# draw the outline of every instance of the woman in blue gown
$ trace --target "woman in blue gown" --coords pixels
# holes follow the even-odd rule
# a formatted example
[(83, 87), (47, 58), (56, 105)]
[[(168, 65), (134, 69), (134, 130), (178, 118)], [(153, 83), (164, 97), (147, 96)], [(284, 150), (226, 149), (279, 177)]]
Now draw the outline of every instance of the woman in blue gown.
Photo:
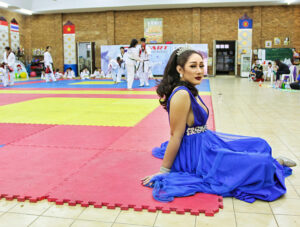
[(156, 200), (166, 202), (172, 201), (176, 197), (189, 196), (199, 192), (221, 195), (225, 197), (232, 197), (249, 202), (253, 202), (257, 199), (268, 201), (273, 201), (286, 193), (285, 178), (292, 173), (291, 167), (297, 165), (292, 160), (282, 157), (275, 160), (272, 156), (272, 149), (266, 141), (260, 138), (234, 135), (214, 132), (207, 129), (206, 124), (209, 115), (209, 111), (199, 95), (195, 86), (200, 84), (203, 78), (204, 70), (203, 58), (199, 53), (186, 47), (177, 49), (173, 52), (165, 69), (164, 76), (157, 88), (157, 92), (160, 97), (160, 104), (168, 111), (170, 126), (170, 140), (153, 149), (152, 153), (155, 157), (163, 159), (162, 165), (159, 172), (142, 179), (142, 184), (153, 188), (153, 196)]

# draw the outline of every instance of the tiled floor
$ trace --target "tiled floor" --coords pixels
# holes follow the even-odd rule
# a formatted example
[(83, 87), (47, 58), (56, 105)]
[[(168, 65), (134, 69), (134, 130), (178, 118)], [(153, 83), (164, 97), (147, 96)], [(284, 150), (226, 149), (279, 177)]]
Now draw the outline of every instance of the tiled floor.
[[(42, 227), (46, 226), (57, 227), (70, 226), (75, 227), (126, 227), (151, 226), (174, 227), (182, 226), (187, 227), (214, 226), (228, 227), (239, 226), (264, 227), (268, 226), (293, 227), (300, 226), (300, 167), (294, 168), (294, 174), (288, 178), (287, 183), (288, 191), (286, 195), (274, 202), (269, 203), (258, 201), (252, 204), (248, 204), (235, 199), (229, 198), (224, 198), (224, 209), (212, 217), (206, 217), (202, 214), (196, 217), (188, 214), (182, 215), (145, 212), (123, 211), (119, 209), (111, 210), (104, 208), (92, 208), (61, 206), (45, 201), (35, 203), (0, 200), (0, 226), (11, 227), (18, 227), (27, 226)], [(212, 96), (217, 130), (230, 133), (262, 137), (270, 143), (273, 149), (274, 156), (282, 155), (292, 158), (300, 164), (300, 93), (292, 93), (280, 91), (269, 88), (259, 87), (257, 83), (250, 82), (245, 79), (219, 76), (211, 79)]]

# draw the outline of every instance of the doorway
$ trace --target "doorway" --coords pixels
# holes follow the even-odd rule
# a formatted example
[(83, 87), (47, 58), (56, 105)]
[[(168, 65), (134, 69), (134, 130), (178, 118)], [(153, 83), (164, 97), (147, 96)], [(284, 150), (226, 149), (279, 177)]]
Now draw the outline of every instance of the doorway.
[(87, 67), (90, 73), (90, 74), (94, 72), (95, 68), (95, 43), (93, 42), (79, 42), (77, 43), (78, 57), (78, 72), (79, 76), (83, 68)]
[(237, 75), (237, 43), (235, 40), (231, 41), (220, 40), (216, 40), (215, 42), (214, 40), (214, 75)]

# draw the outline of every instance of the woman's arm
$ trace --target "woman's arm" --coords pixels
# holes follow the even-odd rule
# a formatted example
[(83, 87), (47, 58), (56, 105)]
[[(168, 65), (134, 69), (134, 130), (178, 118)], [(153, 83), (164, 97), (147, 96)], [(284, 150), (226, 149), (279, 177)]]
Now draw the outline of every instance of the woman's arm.
[(188, 91), (183, 90), (179, 90), (181, 91), (176, 92), (174, 96), (172, 97), (170, 105), (170, 132), (171, 136), (165, 153), (162, 165), (162, 169), (157, 173), (153, 175), (143, 178), (142, 181), (143, 185), (147, 185), (154, 176), (167, 172), (161, 170), (169, 170), (172, 166), (178, 152), (186, 127), (187, 119), (191, 104), (191, 102)]
[(170, 169), (172, 166), (179, 149), (183, 135), (184, 135), (186, 127), (188, 114), (190, 109), (191, 102), (190, 99), (189, 94), (188, 92), (184, 90), (179, 90), (172, 98), (170, 104), (170, 138), (164, 157), (162, 165), (162, 167)]

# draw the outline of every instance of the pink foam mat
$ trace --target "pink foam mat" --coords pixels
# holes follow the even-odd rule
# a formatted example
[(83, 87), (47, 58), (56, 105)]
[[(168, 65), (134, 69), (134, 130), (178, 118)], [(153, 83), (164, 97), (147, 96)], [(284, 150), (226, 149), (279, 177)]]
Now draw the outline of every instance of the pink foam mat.
[(93, 149), (103, 149), (107, 147), (128, 131), (131, 128), (125, 127), (113, 127), (91, 126), (79, 126), (57, 125), (49, 129), (17, 141), (13, 145), (32, 146), (50, 147), (65, 148)]
[(44, 125), (24, 124), (20, 124), (4, 123), (0, 123), (0, 145), (5, 145), (19, 140), (35, 134), (53, 127), (53, 125)]
[(120, 150), (106, 150), (78, 171), (49, 193), (49, 201), (55, 201), (60, 204), (64, 202), (68, 202), (72, 204), (80, 203), (84, 206), (93, 205), (96, 207), (100, 207), (104, 205), (110, 208), (120, 207), (124, 210), (132, 207), (136, 210), (148, 209), (150, 211), (162, 210), (167, 213), (173, 210), (181, 214), (187, 212), (194, 214), (204, 213), (211, 216), (222, 207), (222, 198), (218, 196), (214, 195), (199, 193), (194, 196), (183, 198), (176, 198), (172, 203), (163, 203), (155, 201), (152, 197), (152, 190), (141, 185), (140, 179), (149, 174), (153, 174), (161, 166), (161, 161), (152, 157), (150, 153), (146, 150), (139, 152)]
[(79, 168), (83, 166), (97, 156), (97, 155), (103, 151), (95, 150), (73, 149), (38, 147), (29, 147), (8, 145), (1, 148), (0, 157), (0, 167), (1, 165), (0, 178), (1, 183), (0, 192), (1, 196), (9, 199), (17, 197), (21, 199), (30, 198), (34, 201), (44, 198), (48, 195), (51, 190), (56, 188), (59, 184), (77, 172)]

